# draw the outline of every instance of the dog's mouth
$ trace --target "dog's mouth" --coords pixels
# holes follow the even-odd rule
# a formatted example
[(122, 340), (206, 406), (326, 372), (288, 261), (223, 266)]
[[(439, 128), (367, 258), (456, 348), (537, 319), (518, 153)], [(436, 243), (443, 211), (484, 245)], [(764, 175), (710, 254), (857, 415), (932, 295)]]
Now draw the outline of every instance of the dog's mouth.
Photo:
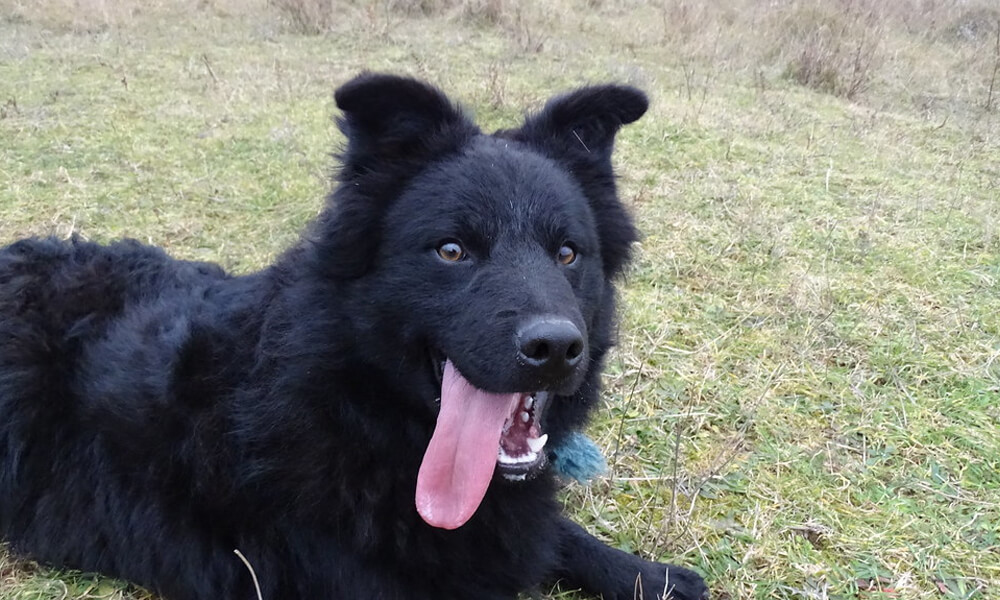
[[(518, 403), (505, 420), (499, 443), (497, 457), (497, 470), (509, 481), (523, 481), (537, 475), (546, 464), (546, 456), (543, 450), (549, 435), (541, 433), (541, 422), (550, 394), (546, 390), (528, 393), (521, 393)], [(448, 359), (439, 358), (432, 353), (431, 363), (439, 389), (443, 387), (444, 373)]]
[(491, 393), (475, 388), (449, 361), (445, 361), (439, 373), (441, 388), (440, 409), (436, 426), (419, 470), (416, 493), (416, 507), (422, 518), (432, 526), (453, 530), (469, 520), (480, 505), (495, 471), (512, 481), (525, 480), (537, 474), (546, 463), (544, 448), (548, 436), (541, 431), (540, 422), (550, 396), (548, 392)]
[(549, 396), (548, 392), (536, 392), (531, 394), (521, 394), (514, 411), (505, 420), (498, 449), (497, 468), (506, 479), (513, 481), (524, 480), (536, 474), (544, 465), (546, 460), (544, 450), (549, 435), (541, 433), (540, 420), (546, 406)]

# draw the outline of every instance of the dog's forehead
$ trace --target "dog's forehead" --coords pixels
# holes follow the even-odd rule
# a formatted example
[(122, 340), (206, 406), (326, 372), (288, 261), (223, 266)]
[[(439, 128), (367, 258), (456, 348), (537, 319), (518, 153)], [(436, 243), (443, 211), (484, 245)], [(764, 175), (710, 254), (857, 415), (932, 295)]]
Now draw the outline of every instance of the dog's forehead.
[(573, 205), (586, 203), (580, 187), (565, 169), (555, 161), (518, 142), (479, 134), (456, 154), (430, 165), (408, 186), (401, 203), (407, 209), (416, 210), (430, 205), (445, 209), (472, 204), (482, 211), (495, 212), (573, 209)]
[(552, 165), (549, 161), (523, 143), (509, 138), (486, 134), (479, 134), (470, 141), (467, 152), (474, 155), (515, 162), (525, 161), (526, 164), (540, 165), (545, 162), (547, 167)]
[(496, 218), (529, 221), (566, 218), (575, 213), (588, 210), (585, 197), (576, 181), (562, 165), (519, 142), (482, 135), (475, 138), (460, 158), (455, 173), (461, 181), (456, 183), (458, 195), (466, 199), (474, 199), (481, 209)]
[(561, 231), (578, 231), (580, 237), (587, 237), (594, 228), (593, 216), (586, 196), (574, 177), (559, 163), (516, 141), (482, 135), (474, 138), (456, 154), (431, 165), (409, 184), (397, 202), (391, 205), (387, 219), (389, 228), (411, 231), (474, 231), (485, 239), (498, 239), (511, 235), (520, 235), (527, 240)]
[(499, 200), (505, 203), (511, 200), (536, 198), (543, 195), (551, 200), (571, 201), (580, 195), (578, 187), (571, 176), (562, 165), (519, 142), (481, 134), (473, 140), (460, 159), (463, 172), (474, 175), (466, 180), (474, 186), (479, 179), (489, 184), (480, 188), (484, 191), (490, 192)]

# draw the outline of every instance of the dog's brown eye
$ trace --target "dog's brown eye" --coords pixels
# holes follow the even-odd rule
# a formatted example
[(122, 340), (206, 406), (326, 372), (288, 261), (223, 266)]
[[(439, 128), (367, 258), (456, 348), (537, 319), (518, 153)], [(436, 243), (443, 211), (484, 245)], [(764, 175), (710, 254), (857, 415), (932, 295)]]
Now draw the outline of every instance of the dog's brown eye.
[(450, 262), (456, 262), (462, 260), (465, 256), (465, 251), (459, 243), (455, 242), (445, 242), (438, 247), (437, 254), (444, 260)]
[(570, 245), (564, 245), (559, 249), (558, 256), (558, 260), (561, 264), (566, 265), (572, 264), (577, 259), (577, 251)]

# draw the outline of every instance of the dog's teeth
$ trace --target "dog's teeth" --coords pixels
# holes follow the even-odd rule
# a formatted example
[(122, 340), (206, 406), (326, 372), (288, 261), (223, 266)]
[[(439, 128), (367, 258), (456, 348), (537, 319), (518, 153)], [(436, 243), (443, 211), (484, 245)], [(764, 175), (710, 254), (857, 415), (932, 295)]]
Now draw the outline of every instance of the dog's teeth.
[(535, 400), (533, 396), (529, 396), (527, 397), (526, 397), (523, 404), (525, 409), (530, 411), (533, 407)]
[(522, 411), (520, 414), (520, 418), (523, 423), (525, 423), (529, 422), (530, 418), (530, 416), (528, 412)]
[(533, 453), (539, 453), (544, 447), (546, 443), (548, 438), (548, 434), (544, 434), (540, 437), (536, 438), (528, 438), (526, 441), (529, 447)]
[(498, 459), (500, 463), (511, 465), (515, 465), (531, 463), (535, 462), (538, 458), (538, 454), (534, 452), (530, 452), (524, 455), (513, 457), (508, 455), (505, 450), (501, 447), (498, 452)]

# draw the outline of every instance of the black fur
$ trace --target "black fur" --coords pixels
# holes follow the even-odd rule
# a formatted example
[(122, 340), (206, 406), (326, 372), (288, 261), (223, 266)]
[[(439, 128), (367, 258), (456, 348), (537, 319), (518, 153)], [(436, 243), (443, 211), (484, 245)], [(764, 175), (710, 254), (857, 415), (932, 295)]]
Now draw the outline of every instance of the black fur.
[[(0, 534), (17, 552), (54, 565), (101, 572), (142, 584), (172, 600), (255, 599), (250, 573), (232, 552), (238, 548), (253, 565), (266, 600), (334, 598), (499, 600), (559, 579), (610, 599), (633, 599), (638, 577), (648, 600), (671, 588), (674, 599), (695, 600), (706, 591), (700, 577), (684, 568), (652, 563), (605, 546), (560, 515), (551, 473), (515, 483), (496, 476), (471, 521), (452, 531), (427, 526), (413, 507), (417, 470), (435, 424), (439, 384), (434, 361), (447, 356), (476, 387), (493, 392), (555, 391), (543, 424), (553, 443), (582, 424), (597, 400), (601, 362), (612, 340), (615, 277), (626, 263), (636, 231), (616, 195), (611, 153), (616, 131), (644, 114), (648, 102), (640, 91), (624, 86), (593, 86), (553, 100), (518, 129), (485, 136), (438, 90), (417, 80), (365, 73), (335, 93), (347, 142), (335, 191), (301, 242), (260, 273), (234, 278), (215, 266), (171, 259), (161, 251), (130, 240), (102, 246), (79, 240), (27, 239), (0, 250)], [(557, 317), (583, 333), (586, 353), (579, 367), (557, 380), (516, 360), (514, 341), (526, 319)], [(447, 239), (462, 242), (466, 258), (449, 264), (435, 252)], [(563, 266), (555, 257), (567, 242), (577, 251), (577, 261)]]

